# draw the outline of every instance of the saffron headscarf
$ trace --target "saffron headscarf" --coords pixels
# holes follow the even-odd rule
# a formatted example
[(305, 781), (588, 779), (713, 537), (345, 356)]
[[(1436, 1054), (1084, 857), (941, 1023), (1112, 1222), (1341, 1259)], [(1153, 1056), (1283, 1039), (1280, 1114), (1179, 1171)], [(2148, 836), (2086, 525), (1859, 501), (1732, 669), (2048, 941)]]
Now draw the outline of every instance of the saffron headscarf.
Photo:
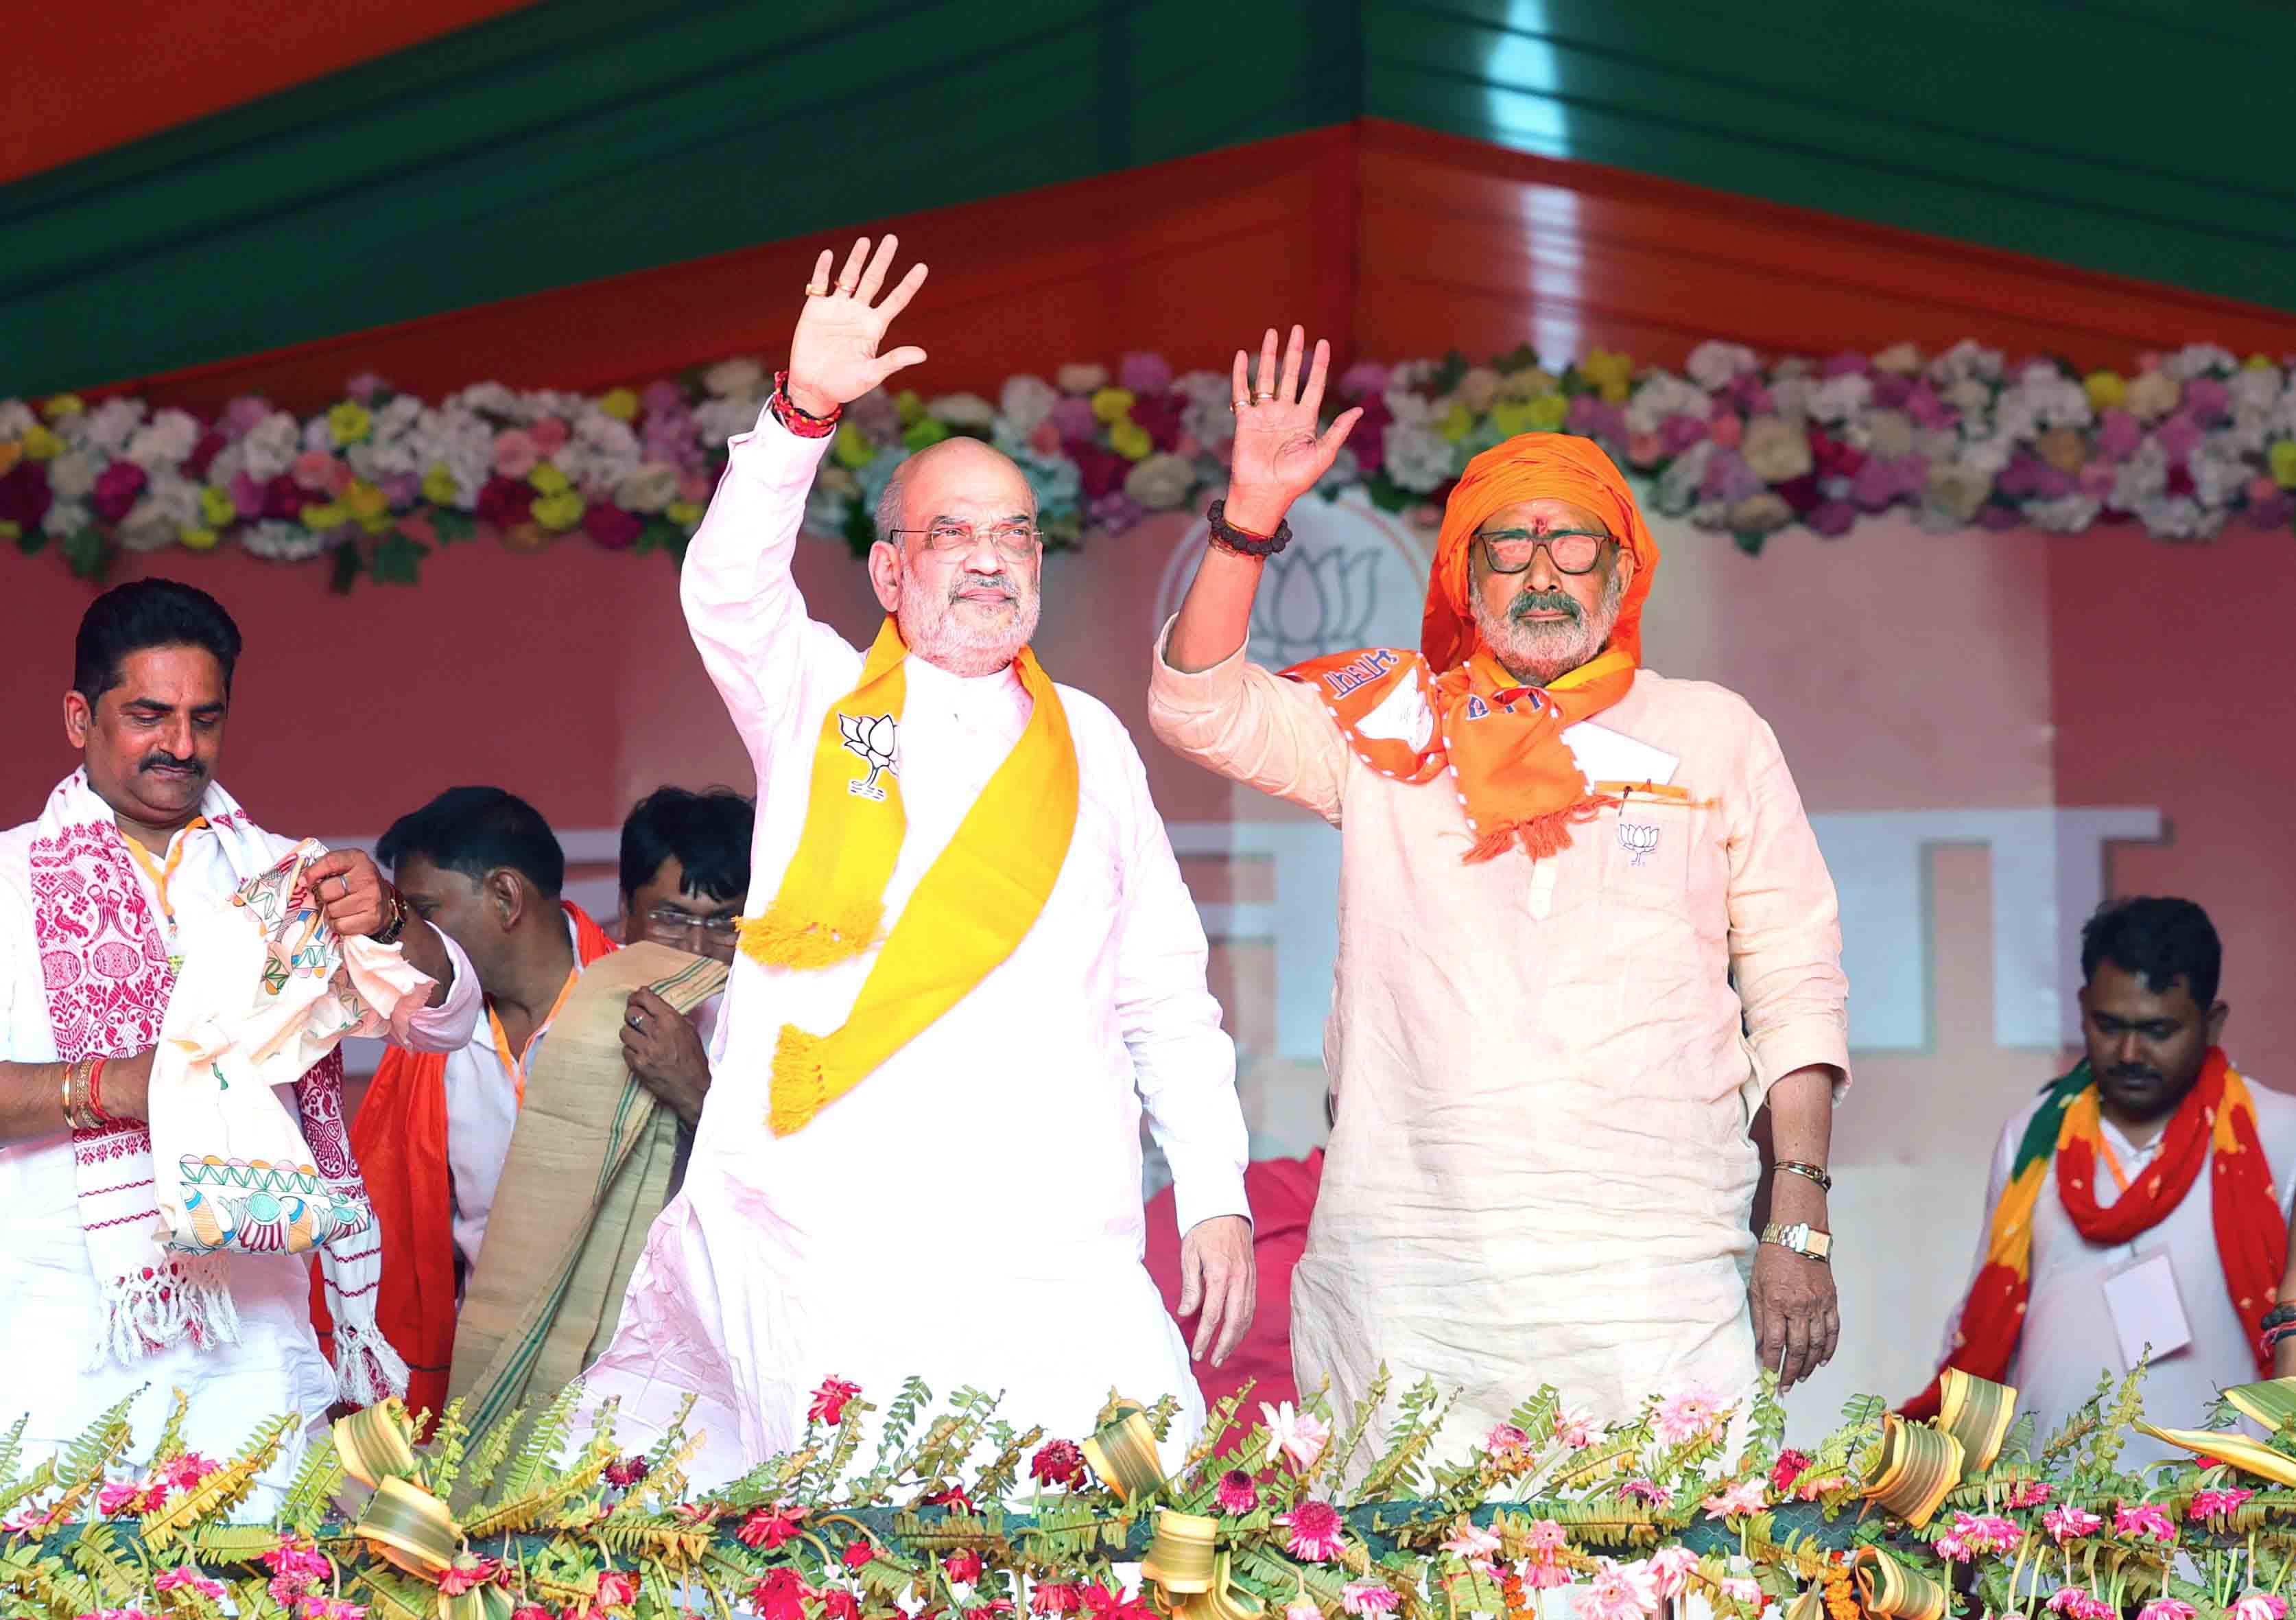
[[(1415, 784), (1450, 779), (1473, 836), (1465, 859), (1480, 862), (1517, 844), (1535, 859), (1557, 853), (1570, 843), (1569, 828), (1617, 801), (1595, 794), (1561, 733), (1626, 696), (1639, 664), (1641, 618), (1660, 558), (1659, 549), (1622, 474), (1598, 445), (1589, 439), (1557, 433), (1524, 433), (1474, 456), (1447, 500), (1430, 579), (1420, 652), (1375, 647), (1308, 661), (1283, 673), (1316, 687), (1358, 758), (1381, 774)], [(1636, 565), (1604, 652), (1541, 689), (1516, 680), (1483, 645), (1472, 614), (1471, 550), (1474, 532), (1498, 511), (1542, 498), (1566, 501), (1595, 513)]]

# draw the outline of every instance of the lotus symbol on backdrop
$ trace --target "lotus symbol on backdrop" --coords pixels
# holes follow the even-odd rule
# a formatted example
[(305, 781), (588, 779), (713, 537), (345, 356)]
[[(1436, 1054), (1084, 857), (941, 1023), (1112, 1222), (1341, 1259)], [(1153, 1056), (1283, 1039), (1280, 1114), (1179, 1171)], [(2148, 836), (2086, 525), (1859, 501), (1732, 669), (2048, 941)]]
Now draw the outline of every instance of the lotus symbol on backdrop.
[(1377, 602), (1377, 576), (1382, 557), (1376, 548), (1308, 547), (1268, 558), (1265, 566), (1266, 577), (1255, 607), (1251, 634), (1255, 657), (1278, 668), (1332, 651), (1363, 646), (1372, 641), (1371, 622)]
[(851, 794), (882, 802), (886, 798), (886, 790), (877, 784), (880, 774), (897, 774), (897, 723), (890, 713), (872, 717), (839, 714), (839, 721), (844, 747), (862, 758), (870, 767), (867, 777), (848, 782), (847, 788)]
[(1660, 829), (1656, 825), (1621, 823), (1617, 826), (1620, 844), (1631, 852), (1630, 865), (1638, 868), (1644, 865), (1648, 854), (1654, 850), (1659, 841)]

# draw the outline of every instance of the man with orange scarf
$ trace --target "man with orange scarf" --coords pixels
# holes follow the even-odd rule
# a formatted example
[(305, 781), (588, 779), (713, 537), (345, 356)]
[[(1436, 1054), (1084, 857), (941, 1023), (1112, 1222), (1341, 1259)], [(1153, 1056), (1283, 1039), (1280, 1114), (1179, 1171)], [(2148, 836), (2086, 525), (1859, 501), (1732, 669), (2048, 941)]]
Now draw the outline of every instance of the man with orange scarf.
[[(617, 947), (584, 910), (561, 897), (566, 858), (545, 820), (526, 802), (496, 786), (452, 787), (390, 826), (377, 848), (414, 912), (463, 948), (486, 997), (486, 1013), (470, 1043), (453, 1054), (387, 1054), (351, 1122), (350, 1139), (368, 1171), (385, 1261), (378, 1295), (378, 1325), (409, 1366), (408, 1409), (439, 1413), (447, 1402), (460, 1300), (479, 1263), (530, 1071), (553, 1022), (585, 967)], [(327, 1322), (315, 1293), (315, 1317)]]
[[(2093, 1396), (2102, 1377), (2123, 1376), (2149, 1343), (2153, 1357), (2143, 1394), (2155, 1421), (2186, 1424), (2209, 1408), (2219, 1388), (2272, 1375), (2265, 1340), (2287, 1313), (2275, 1312), (2286, 1258), (2292, 1169), (2296, 1169), (2296, 1102), (2244, 1077), (2219, 1045), (2228, 1010), (2218, 999), (2221, 944), (2205, 911), (2188, 899), (2136, 898), (2106, 904), (2082, 929), (2084, 1059), (2008, 1121), (1997, 1147), (1971, 1287), (1948, 1328), (1944, 1364), (2017, 1387), (2044, 1440)], [(2183, 1456), (2142, 1435), (2128, 1435), (2124, 1468)], [(1935, 1381), (1906, 1408), (1914, 1416), (1934, 1415), (1939, 1390)]]
[[(1340, 951), (1325, 1052), (1337, 1112), (1316, 1212), (1292, 1288), (1294, 1366), (1303, 1390), (1328, 1377), (1343, 1413), (1361, 1401), (1383, 1361), (1402, 1389), (1423, 1376), (1457, 1392), (1450, 1436), (1480, 1438), (1543, 1383), (1598, 1420), (1632, 1418), (1652, 1393), (1744, 1394), (1762, 1364), (1792, 1383), (1831, 1356), (1839, 1332), (1824, 1205), (1832, 1102), (1847, 1080), (1845, 998), (1834, 890), (1771, 731), (1734, 694), (1642, 669), (1639, 630), (1659, 553), (1624, 478), (1589, 440), (1526, 433), (1476, 456), (1447, 501), (1419, 646), (1342, 652), (1275, 675), (1243, 658), (1261, 562), (1287, 539), (1283, 513), (1328, 467), (1357, 413), (1316, 431), (1329, 353), (1321, 343), (1303, 380), (1303, 333), (1294, 327), (1278, 381), (1276, 333), (1266, 333), (1254, 388), (1241, 352), (1232, 376), (1237, 425), (1229, 494), (1212, 512), (1211, 544), (1154, 661), (1150, 713), (1160, 737), (1210, 769), (1322, 814), (1342, 835)], [(1778, 1165), (1760, 1245), (1748, 1223), (1760, 1167), (1749, 1122), (1767, 1104)]]

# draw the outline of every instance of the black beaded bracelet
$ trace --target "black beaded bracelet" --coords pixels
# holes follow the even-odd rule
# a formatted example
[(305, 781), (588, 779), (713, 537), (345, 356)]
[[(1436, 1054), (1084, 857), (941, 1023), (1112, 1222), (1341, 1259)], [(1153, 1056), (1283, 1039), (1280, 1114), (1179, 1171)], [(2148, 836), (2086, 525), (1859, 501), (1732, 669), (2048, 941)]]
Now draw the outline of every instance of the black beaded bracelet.
[(1292, 533), (1287, 520), (1283, 520), (1273, 536), (1259, 536), (1230, 525), (1224, 516), (1224, 500), (1215, 500), (1207, 510), (1207, 517), (1212, 542), (1225, 549), (1243, 555), (1264, 559), (1281, 552), (1292, 540)]
[(2264, 1315), (2259, 1324), (2260, 1330), (2267, 1333), (2275, 1328), (2296, 1323), (2296, 1303), (2278, 1304)]

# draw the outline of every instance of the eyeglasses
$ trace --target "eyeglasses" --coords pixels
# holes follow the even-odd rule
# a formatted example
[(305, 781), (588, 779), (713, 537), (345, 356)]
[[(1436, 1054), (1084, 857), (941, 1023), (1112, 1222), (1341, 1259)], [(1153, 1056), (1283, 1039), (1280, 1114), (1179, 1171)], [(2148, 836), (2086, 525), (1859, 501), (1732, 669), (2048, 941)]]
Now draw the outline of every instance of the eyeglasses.
[[(894, 529), (892, 534), (922, 533), (928, 547), (939, 555), (967, 555), (976, 548), (982, 532), (969, 524), (944, 519), (922, 529)], [(994, 524), (984, 532), (998, 554), (1018, 560), (1029, 556), (1040, 538), (1040, 530), (1031, 522), (1008, 521)]]
[(1529, 569), (1540, 547), (1546, 547), (1553, 567), (1560, 573), (1575, 576), (1590, 572), (1603, 556), (1605, 546), (1615, 544), (1614, 537), (1604, 532), (1558, 530), (1538, 535), (1524, 530), (1507, 530), (1494, 533), (1478, 530), (1476, 536), (1483, 544), (1487, 563), (1493, 572), (1511, 576)]
[(732, 913), (701, 917), (670, 907), (655, 907), (645, 915), (649, 933), (685, 935), (697, 929), (714, 938), (722, 940), (733, 938), (737, 932), (739, 917)]

